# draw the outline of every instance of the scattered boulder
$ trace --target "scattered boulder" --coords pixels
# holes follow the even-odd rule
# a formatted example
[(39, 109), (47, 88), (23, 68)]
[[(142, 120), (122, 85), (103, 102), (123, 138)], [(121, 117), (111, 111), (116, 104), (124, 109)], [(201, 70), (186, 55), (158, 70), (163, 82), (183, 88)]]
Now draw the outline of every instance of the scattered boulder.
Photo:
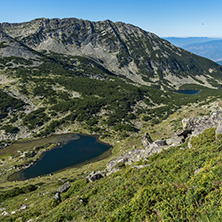
[(118, 171), (120, 165), (124, 164), (126, 165), (130, 165), (134, 162), (136, 162), (149, 156), (150, 152), (150, 150), (146, 149), (134, 149), (136, 150), (132, 150), (124, 154), (123, 154), (116, 158), (110, 161), (107, 165), (107, 170), (109, 173), (107, 174), (113, 173), (117, 171)]
[(22, 210), (26, 210), (27, 209), (27, 205), (22, 205), (20, 209)]
[(61, 183), (63, 183), (63, 180), (60, 178), (57, 180)]
[(11, 215), (6, 211), (5, 211), (0, 215), (4, 216)]
[(62, 193), (67, 191), (71, 186), (71, 185), (69, 181), (65, 183), (57, 190), (57, 192)]
[(131, 166), (131, 168), (135, 168), (140, 169), (151, 166), (149, 164), (147, 165), (135, 165)]
[(96, 171), (98, 172), (92, 171), (86, 178), (91, 182), (93, 182), (102, 178), (105, 176), (105, 171)]
[(146, 133), (143, 137), (142, 135), (141, 141), (142, 139), (142, 143), (146, 149), (147, 148), (148, 148), (151, 143), (152, 145), (153, 141), (148, 133)]
[(56, 193), (53, 199), (59, 202), (61, 202), (61, 196), (59, 192), (57, 193)]
[(79, 201), (79, 202), (83, 204), (84, 202), (84, 200), (80, 198)]

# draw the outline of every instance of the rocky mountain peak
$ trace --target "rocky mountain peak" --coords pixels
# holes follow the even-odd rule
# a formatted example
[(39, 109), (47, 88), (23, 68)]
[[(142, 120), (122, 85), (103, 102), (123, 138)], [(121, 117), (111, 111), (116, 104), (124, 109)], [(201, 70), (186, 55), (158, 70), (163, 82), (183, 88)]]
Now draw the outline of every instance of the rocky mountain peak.
[(24, 23), (2, 23), (0, 26), (2, 31), (12, 38), (31, 49), (40, 52), (52, 52), (67, 55), (89, 57), (93, 59), (115, 74), (125, 75), (129, 79), (136, 83), (145, 85), (150, 84), (164, 84), (171, 87), (175, 86), (177, 87), (186, 83), (194, 83), (208, 85), (208, 80), (217, 76), (221, 76), (221, 67), (210, 61), (196, 56), (181, 49), (176, 47), (152, 33), (147, 32), (138, 27), (120, 22), (115, 23), (109, 20), (98, 22), (93, 22), (86, 20), (73, 18), (55, 19), (40, 18)]

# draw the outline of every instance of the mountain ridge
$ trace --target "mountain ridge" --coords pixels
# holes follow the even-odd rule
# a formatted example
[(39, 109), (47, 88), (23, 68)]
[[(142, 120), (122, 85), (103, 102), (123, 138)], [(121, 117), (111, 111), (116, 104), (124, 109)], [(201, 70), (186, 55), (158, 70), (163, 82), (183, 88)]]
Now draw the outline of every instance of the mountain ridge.
[[(91, 22), (87, 20), (83, 20), (74, 18), (62, 19), (47, 19), (38, 19), (23, 23), (4, 23), (0, 24), (2, 30), (8, 35), (30, 48), (39, 52), (45, 51), (68, 55), (89, 57), (95, 59), (108, 70), (117, 74), (122, 74), (133, 81), (141, 84), (146, 85), (153, 81), (156, 82), (163, 80), (170, 81), (171, 77), (169, 74), (178, 75), (178, 70), (180, 73), (179, 75), (185, 77), (193, 72), (195, 76), (204, 75), (210, 75), (209, 70), (203, 69), (199, 62), (199, 58), (183, 50), (176, 47), (152, 33), (146, 32), (138, 27), (120, 22), (113, 23), (109, 20), (98, 22)], [(208, 63), (208, 66), (212, 66), (217, 72), (221, 72), (220, 67), (215, 65), (209, 61), (203, 60), (201, 63)], [(194, 83), (195, 79), (189, 82)], [(170, 86), (174, 85), (171, 81)], [(180, 57), (183, 57), (182, 61)]]

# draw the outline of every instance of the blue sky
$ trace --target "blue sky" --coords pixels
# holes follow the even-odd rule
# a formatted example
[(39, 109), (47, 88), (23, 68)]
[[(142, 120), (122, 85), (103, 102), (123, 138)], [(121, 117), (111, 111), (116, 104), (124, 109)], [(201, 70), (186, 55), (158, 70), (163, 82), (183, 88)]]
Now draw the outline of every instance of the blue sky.
[(146, 30), (154, 33), (161, 37), (167, 37), (171, 36), (178, 37), (192, 37), (196, 36), (205, 37), (222, 37), (222, 0), (108, 0), (110, 1), (104, 0), (0, 0), (0, 22), (23, 22), (42, 17), (49, 18), (65, 18), (72, 17), (90, 20), (93, 21), (99, 21), (107, 19), (114, 21), (120, 21), (138, 26)]

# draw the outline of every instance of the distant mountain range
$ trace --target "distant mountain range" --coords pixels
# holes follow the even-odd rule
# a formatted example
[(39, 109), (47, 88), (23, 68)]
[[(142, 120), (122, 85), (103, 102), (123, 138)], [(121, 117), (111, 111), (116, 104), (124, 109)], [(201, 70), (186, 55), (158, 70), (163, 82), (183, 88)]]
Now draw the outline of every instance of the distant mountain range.
[(170, 37), (165, 39), (175, 45), (193, 53), (207, 58), (217, 62), (220, 61), (222, 61), (222, 39), (216, 38), (197, 37), (183, 38)]
[(208, 42), (216, 40), (220, 40), (220, 38), (216, 38), (200, 37), (183, 37), (185, 38), (181, 37), (165, 37), (167, 38), (163, 38), (170, 42), (176, 46), (180, 47), (184, 48), (183, 47), (191, 44), (195, 44)]

